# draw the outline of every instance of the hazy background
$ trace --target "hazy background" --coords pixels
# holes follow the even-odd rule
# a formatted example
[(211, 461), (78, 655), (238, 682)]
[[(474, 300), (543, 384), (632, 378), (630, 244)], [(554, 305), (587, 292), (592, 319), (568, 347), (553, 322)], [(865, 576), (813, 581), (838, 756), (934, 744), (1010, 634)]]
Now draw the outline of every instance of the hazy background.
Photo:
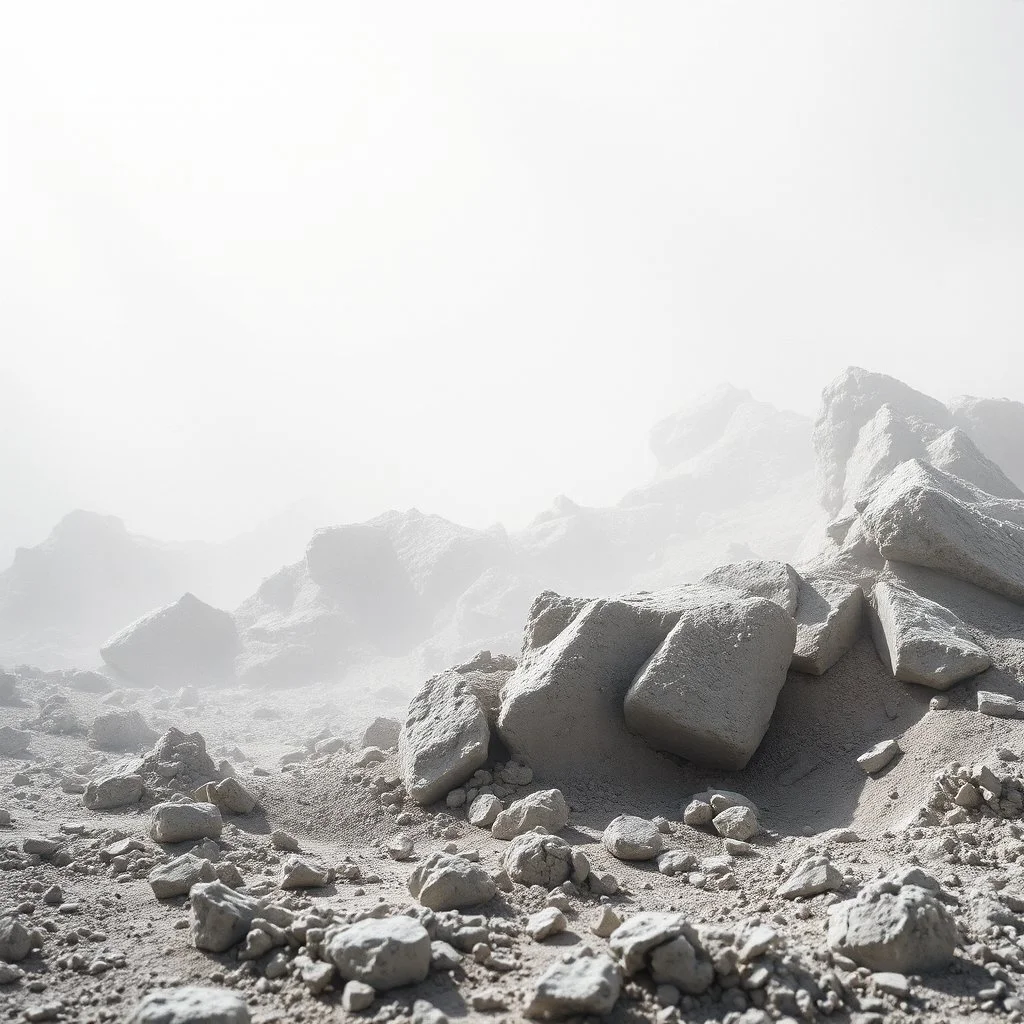
[(890, 373), (940, 398), (963, 392), (1024, 398), (1024, 131), (1024, 2), (833, 2), (257, 4), (242, 4), (8, 4), (0, 21), (0, 564), (76, 505), (122, 515), (132, 529), (165, 538), (227, 538), (311, 494), (354, 521), (389, 507), (417, 506), (470, 524), (523, 523), (561, 491), (585, 503), (610, 503), (650, 472), (645, 435), (653, 421), (723, 379), (780, 405), (812, 413), (821, 387), (849, 362)]

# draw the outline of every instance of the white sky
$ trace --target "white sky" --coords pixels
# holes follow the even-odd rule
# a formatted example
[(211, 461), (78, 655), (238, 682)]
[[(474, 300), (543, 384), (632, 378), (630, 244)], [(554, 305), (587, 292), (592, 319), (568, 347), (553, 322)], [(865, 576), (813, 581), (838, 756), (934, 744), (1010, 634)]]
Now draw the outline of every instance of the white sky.
[(9, 3), (0, 19), (0, 563), (13, 545), (37, 543), (64, 512), (76, 506), (121, 514), (133, 529), (168, 538), (231, 536), (309, 493), (332, 494), (348, 520), (413, 505), (473, 524), (525, 522), (560, 491), (587, 503), (609, 503), (649, 472), (645, 434), (655, 420), (723, 379), (752, 389), (758, 397), (811, 413), (822, 386), (849, 362), (888, 372), (941, 397), (966, 392), (1024, 398), (1024, 3), (1013, 0), (541, 3), (91, 3)]

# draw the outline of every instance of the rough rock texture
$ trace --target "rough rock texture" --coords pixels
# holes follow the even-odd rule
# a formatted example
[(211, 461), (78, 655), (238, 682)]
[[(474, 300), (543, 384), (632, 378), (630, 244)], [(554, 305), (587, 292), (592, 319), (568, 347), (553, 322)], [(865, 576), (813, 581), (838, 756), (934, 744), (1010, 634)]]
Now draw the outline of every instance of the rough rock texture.
[(497, 814), (491, 827), (492, 835), (497, 839), (510, 840), (539, 826), (550, 832), (558, 832), (568, 824), (569, 810), (568, 805), (562, 792), (556, 789), (547, 789), (534, 792), (514, 802), (506, 809)]
[(726, 807), (717, 813), (712, 820), (712, 824), (718, 834), (725, 838), (744, 842), (757, 834), (760, 830), (760, 825), (756, 813), (747, 806), (739, 805)]
[(156, 610), (130, 624), (106, 642), (100, 652), (105, 662), (128, 678), (144, 683), (175, 683), (217, 680), (231, 677), (239, 643), (235, 622), (231, 614), (206, 604), (187, 592), (175, 603)]
[(152, 992), (143, 999), (127, 1019), (128, 1024), (249, 1024), (250, 1016), (244, 998), (237, 993), (220, 988), (196, 986), (186, 986)]
[(0, 730), (0, 756), (19, 757), (27, 752), (32, 737), (29, 732), (12, 728), (4, 725)]
[(115, 809), (137, 803), (142, 797), (144, 789), (143, 779), (136, 773), (124, 773), (105, 776), (89, 782), (83, 795), (83, 802), (86, 807), (94, 811)]
[(889, 878), (867, 883), (855, 898), (830, 907), (827, 939), (829, 947), (873, 971), (896, 971), (907, 974), (942, 970), (951, 962), (958, 939), (958, 932), (954, 918), (930, 890), (915, 885), (899, 884)]
[(429, 935), (422, 925), (408, 917), (399, 916), (381, 919), (368, 919), (330, 933), (325, 940), (325, 951), (343, 979), (361, 981), (379, 992), (423, 981), (429, 972), (431, 960), (431, 943)]
[(861, 519), (868, 534), (884, 558), (935, 569), (1017, 601), (1024, 602), (1024, 527), (1019, 523), (1024, 513), (1024, 501), (1003, 501), (967, 488), (962, 482), (914, 459), (901, 465), (884, 480), (861, 510)]
[(677, 754), (701, 765), (732, 770), (744, 768), (765, 734), (793, 654), (797, 630), (793, 618), (775, 603), (762, 599), (735, 599), (712, 594), (683, 613), (668, 637), (638, 674), (624, 701), (625, 723), (655, 748)]
[(622, 971), (612, 959), (604, 955), (582, 957), (570, 963), (557, 963), (548, 968), (537, 981), (526, 1011), (528, 1017), (540, 1019), (555, 1019), (582, 1015), (603, 1017), (611, 1012), (621, 992)]
[(486, 761), (490, 737), (490, 730), (485, 712), (478, 698), (457, 672), (446, 672), (427, 680), (411, 701), (399, 741), (399, 753), (404, 781), (411, 797), (420, 804), (430, 804), (442, 798), (450, 791), (468, 780)]
[(654, 858), (663, 850), (664, 838), (654, 823), (646, 819), (630, 815), (619, 815), (608, 824), (602, 836), (602, 842), (606, 850), (616, 858), (622, 860), (649, 860)]
[(134, 709), (127, 711), (113, 711), (96, 717), (92, 724), (89, 734), (90, 743), (98, 749), (122, 752), (137, 750), (153, 742), (157, 736), (156, 732), (150, 728), (140, 713)]
[(409, 891), (424, 906), (436, 911), (452, 910), (486, 903), (495, 895), (496, 889), (495, 883), (483, 867), (460, 856), (436, 853), (431, 855), (417, 865), (409, 879)]
[(796, 614), (797, 634), (791, 666), (794, 670), (814, 675), (822, 675), (853, 646), (859, 631), (864, 602), (862, 589), (856, 584), (822, 574), (815, 574), (802, 577)]
[(243, 939), (259, 909), (257, 900), (237, 892), (220, 881), (193, 884), (190, 894), (190, 899), (193, 917), (191, 933), (193, 943), (197, 948), (214, 952), (223, 952)]
[(562, 838), (537, 831), (518, 836), (510, 842), (502, 857), (502, 865), (512, 880), (525, 885), (540, 885), (549, 890), (568, 880), (573, 867), (572, 848)]
[(793, 567), (784, 562), (751, 560), (719, 566), (704, 576), (701, 581), (713, 587), (724, 587), (740, 591), (744, 596), (762, 598), (774, 602), (792, 616), (797, 612), (801, 578)]
[(215, 839), (220, 836), (223, 828), (223, 821), (219, 810), (216, 806), (206, 803), (187, 803), (167, 802), (153, 806), (150, 834), (155, 841), (170, 844), (207, 838)]
[(630, 736), (622, 721), (622, 702), (636, 674), (678, 620), (684, 587), (678, 590), (621, 599), (591, 601), (546, 645), (527, 652), (504, 687), (498, 724), (499, 734), (512, 753), (531, 766), (540, 778), (557, 779), (563, 771), (607, 772), (618, 757), (627, 758), (642, 748), (642, 743)]
[(706, 989), (714, 979), (714, 969), (695, 929), (682, 914), (659, 912), (641, 912), (624, 921), (609, 937), (609, 946), (619, 959), (627, 976), (633, 976), (645, 968), (649, 968), (656, 982), (673, 984), (688, 993), (698, 994)]
[(385, 717), (377, 717), (363, 732), (361, 747), (376, 747), (383, 750), (387, 750), (398, 745), (402, 726), (398, 720)]
[(188, 895), (195, 884), (216, 881), (216, 875), (212, 864), (207, 859), (187, 853), (164, 864), (156, 866), (150, 873), (149, 882), (157, 899), (166, 899)]
[(968, 628), (952, 611), (915, 593), (897, 582), (883, 579), (874, 586), (871, 597), (873, 639), (880, 658), (897, 679), (943, 690), (988, 668), (992, 659), (974, 640)]

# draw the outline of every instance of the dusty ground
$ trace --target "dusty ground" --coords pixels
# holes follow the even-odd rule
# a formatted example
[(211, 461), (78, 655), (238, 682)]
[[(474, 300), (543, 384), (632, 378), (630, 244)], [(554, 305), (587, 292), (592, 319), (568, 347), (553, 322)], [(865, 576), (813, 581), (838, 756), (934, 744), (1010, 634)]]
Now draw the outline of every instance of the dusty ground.
[[(986, 718), (974, 711), (975, 682), (954, 689), (948, 710), (928, 711), (930, 691), (885, 680), (866, 636), (840, 667), (820, 681), (792, 674), (766, 742), (747, 770), (730, 776), (701, 774), (663, 757), (654, 775), (639, 777), (626, 765), (587, 779), (559, 780), (574, 811), (563, 836), (621, 884), (618, 893), (600, 899), (584, 887), (565, 896), (568, 931), (538, 944), (521, 932), (510, 935), (490, 966), (467, 954), (455, 970), (433, 971), (425, 984), (382, 994), (370, 1009), (350, 1019), (408, 1018), (415, 999), (426, 999), (452, 1019), (519, 1021), (536, 977), (556, 958), (584, 944), (598, 951), (608, 944), (590, 931), (604, 899), (623, 919), (640, 910), (684, 910), (695, 923), (761, 921), (778, 930), (780, 946), (793, 955), (793, 977), (833, 978), (849, 997), (831, 1014), (819, 1005), (776, 1006), (772, 1015), (875, 1019), (982, 1020), (994, 1014), (1020, 1020), (1014, 995), (1024, 984), (1024, 923), (1005, 903), (1024, 911), (1024, 869), (1021, 822), (973, 811), (961, 824), (916, 825), (935, 771), (950, 761), (986, 761), (1005, 774), (1020, 771), (1020, 763), (996, 758), (1024, 754), (1021, 722)], [(0, 707), (0, 724), (32, 731), (25, 757), (0, 757), (0, 808), (9, 811), (12, 824), (0, 828), (0, 914), (18, 912), (42, 933), (42, 947), (19, 965), (25, 977), (0, 987), (0, 1016), (14, 1020), (108, 1021), (122, 1019), (148, 990), (190, 982), (226, 984), (244, 994), (255, 1022), (343, 1019), (339, 984), (314, 997), (297, 977), (264, 978), (266, 958), (239, 963), (234, 952), (213, 956), (190, 945), (188, 898), (157, 901), (146, 879), (150, 867), (197, 844), (164, 849), (147, 834), (153, 791), (128, 812), (90, 812), (61, 782), (69, 776), (100, 772), (128, 755), (94, 750), (84, 731), (54, 736), (40, 726), (40, 708), (62, 706), (85, 726), (113, 707), (138, 709), (157, 733), (172, 726), (201, 733), (215, 762), (225, 758), (260, 803), (253, 814), (227, 819), (218, 856), (237, 865), (248, 888), (274, 894), (283, 856), (269, 841), (273, 829), (287, 830), (313, 859), (335, 868), (354, 861), (359, 877), (281, 896), (292, 909), (312, 905), (351, 913), (383, 903), (400, 910), (414, 904), (406, 885), (416, 859), (454, 843), (496, 873), (505, 844), (467, 823), (464, 809), (385, 807), (379, 795), (397, 790), (397, 758), (359, 767), (357, 750), (318, 757), (310, 753), (315, 739), (339, 735), (354, 744), (375, 713), (393, 712), (400, 696), (311, 688), (285, 693), (222, 690), (203, 693), (196, 708), (161, 690), (119, 690), (119, 696), (83, 694), (46, 680), (21, 683), (21, 706)], [(834, 964), (823, 940), (828, 906), (853, 894), (861, 882), (905, 864), (919, 864), (940, 880), (952, 899), (964, 942), (945, 975), (910, 979), (909, 998), (879, 991), (868, 974)], [(763, 829), (752, 854), (723, 860), (723, 839), (681, 823), (689, 796), (709, 784), (739, 791), (758, 803)], [(692, 851), (700, 864), (687, 876), (662, 876), (654, 864), (617, 862), (600, 844), (602, 829), (620, 812), (667, 818), (667, 847)], [(616, 1021), (736, 1019), (759, 998), (738, 986), (668, 1010), (657, 1005), (653, 984), (642, 975), (627, 984), (611, 1018)], [(797, 900), (780, 899), (775, 892), (797, 862), (814, 853), (826, 853), (845, 877), (840, 891)], [(468, 912), (519, 926), (549, 898), (544, 890), (517, 887)], [(904, 754), (879, 777), (867, 778), (853, 760), (876, 739), (899, 735)], [(413, 861), (389, 858), (385, 846), (400, 833), (414, 840)], [(103, 851), (128, 836), (144, 847), (119, 861)], [(23, 845), (37, 836), (57, 839), (57, 852), (27, 855)], [(61, 896), (43, 898), (57, 884)]]

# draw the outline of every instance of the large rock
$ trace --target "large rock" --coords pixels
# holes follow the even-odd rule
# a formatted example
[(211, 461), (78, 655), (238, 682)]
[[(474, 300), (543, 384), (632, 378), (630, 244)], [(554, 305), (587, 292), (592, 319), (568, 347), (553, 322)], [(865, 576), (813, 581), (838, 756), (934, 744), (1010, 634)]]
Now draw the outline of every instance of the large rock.
[(944, 690), (962, 680), (978, 674), (991, 666), (991, 658), (974, 640), (966, 625), (949, 609), (914, 592), (895, 581), (882, 579), (874, 586), (871, 597), (873, 641), (880, 658), (896, 679)]
[(792, 658), (796, 636), (795, 620), (778, 605), (765, 599), (732, 598), (713, 593), (683, 612), (674, 628), (637, 676), (626, 696), (624, 706), (626, 725), (657, 749), (673, 753), (704, 766), (733, 770), (744, 768), (765, 734)]
[(414, 868), (408, 884), (410, 893), (424, 906), (436, 911), (453, 910), (485, 903), (495, 895), (496, 889), (495, 883), (483, 867), (460, 856), (434, 852)]
[(244, 939), (252, 921), (259, 911), (258, 901), (233, 890), (219, 880), (206, 883), (192, 884), (190, 898), (193, 917), (191, 933), (194, 947), (212, 952), (223, 952)]
[(866, 531), (884, 558), (937, 570), (1022, 603), (1024, 600), (1024, 502), (997, 499), (914, 459), (893, 470), (859, 510)]
[(828, 575), (813, 574), (802, 577), (796, 614), (797, 634), (791, 666), (794, 670), (814, 675), (822, 675), (852, 647), (858, 635), (864, 603), (862, 590), (859, 586)]
[(796, 613), (801, 580), (792, 566), (780, 561), (749, 560), (720, 566), (704, 576), (702, 582), (714, 587), (735, 589), (745, 596), (763, 598), (774, 602), (792, 616)]
[(502, 865), (512, 880), (528, 886), (538, 885), (550, 890), (566, 881), (572, 870), (572, 848), (562, 838), (539, 831), (526, 833), (513, 839), (502, 855)]
[(643, 744), (629, 734), (622, 719), (622, 703), (634, 677), (676, 623), (694, 588), (678, 588), (674, 590), (624, 598), (591, 601), (545, 645), (524, 650), (523, 659), (504, 687), (498, 724), (499, 734), (513, 755), (531, 766), (540, 778), (559, 778), (563, 772), (611, 773), (622, 760), (644, 755)]
[(485, 712), (479, 700), (457, 672), (446, 672), (427, 680), (411, 701), (399, 741), (399, 755), (406, 787), (411, 797), (420, 804), (432, 804), (469, 779), (486, 762), (490, 736), (490, 730)]
[(404, 915), (381, 919), (367, 919), (327, 934), (324, 947), (327, 956), (334, 963), (343, 979), (364, 982), (379, 992), (421, 982), (428, 976), (431, 960), (431, 943), (429, 933), (416, 921)]
[(95, 718), (90, 729), (89, 738), (91, 745), (99, 749), (122, 752), (137, 750), (153, 742), (157, 735), (148, 725), (140, 713), (136, 710), (108, 712)]
[(535, 792), (515, 801), (506, 809), (498, 813), (491, 826), (491, 832), (494, 837), (501, 840), (510, 840), (539, 826), (555, 834), (568, 824), (569, 808), (564, 796), (559, 789), (548, 789)]
[(602, 844), (610, 854), (620, 860), (652, 860), (663, 850), (664, 840), (656, 825), (650, 820), (630, 815), (619, 815), (608, 824), (602, 836)]
[(141, 799), (144, 789), (143, 779), (136, 773), (120, 773), (105, 776), (89, 782), (83, 796), (83, 804), (91, 810), (106, 810), (119, 808), (136, 803)]
[(32, 934), (19, 917), (9, 916), (0, 917), (0, 962), (9, 963), (16, 963), (25, 959), (33, 947), (33, 938)]
[(622, 983), (622, 971), (612, 959), (604, 955), (581, 957), (569, 963), (557, 963), (547, 968), (537, 981), (526, 1011), (526, 1016), (537, 1019), (558, 1019), (568, 1017), (591, 1016), (603, 1017), (611, 1013), (620, 995)]
[(223, 821), (219, 810), (215, 805), (207, 803), (188, 803), (166, 802), (153, 806), (150, 835), (156, 842), (171, 844), (208, 838), (215, 839), (220, 836), (223, 828)]
[(223, 679), (233, 675), (233, 662), (239, 646), (236, 624), (231, 614), (206, 604), (190, 593), (186, 593), (175, 603), (156, 610), (130, 624), (106, 642), (100, 652), (105, 662), (128, 678), (145, 683), (176, 683)]
[(872, 971), (895, 971), (906, 974), (945, 970), (952, 959), (959, 937), (955, 920), (931, 890), (914, 885), (902, 884), (891, 878), (868, 882), (855, 898), (830, 907), (827, 937), (829, 947)]
[(210, 861), (190, 853), (186, 853), (164, 864), (156, 866), (151, 872), (148, 879), (155, 896), (159, 899), (166, 899), (188, 895), (195, 884), (212, 882), (216, 880), (216, 874)]
[(153, 991), (143, 999), (128, 1018), (128, 1024), (249, 1024), (250, 1017), (244, 998), (239, 994), (220, 988), (192, 986)]

